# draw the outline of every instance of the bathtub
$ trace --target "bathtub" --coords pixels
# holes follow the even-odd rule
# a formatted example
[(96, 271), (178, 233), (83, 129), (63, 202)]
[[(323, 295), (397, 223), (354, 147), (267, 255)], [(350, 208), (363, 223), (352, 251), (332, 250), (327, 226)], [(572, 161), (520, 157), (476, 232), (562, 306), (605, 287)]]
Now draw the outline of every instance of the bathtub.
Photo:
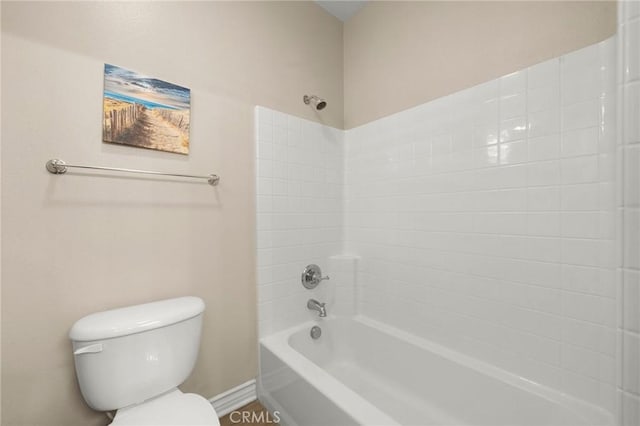
[[(614, 425), (613, 415), (604, 410), (423, 339), (365, 317), (344, 318), (334, 317), (304, 324), (260, 339), (260, 373), (258, 387), (259, 398), (268, 409), (278, 411), (282, 425), (346, 426), (351, 425), (450, 425), (541, 426)], [(313, 324), (322, 327), (322, 337), (313, 341), (309, 333)]]

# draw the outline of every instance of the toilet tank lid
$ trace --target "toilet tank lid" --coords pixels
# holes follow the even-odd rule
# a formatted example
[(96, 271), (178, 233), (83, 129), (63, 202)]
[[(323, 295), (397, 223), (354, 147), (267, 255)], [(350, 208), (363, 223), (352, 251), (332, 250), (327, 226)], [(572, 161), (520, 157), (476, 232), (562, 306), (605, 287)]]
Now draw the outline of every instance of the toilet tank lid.
[(188, 296), (115, 309), (96, 313), (83, 317), (74, 324), (69, 333), (69, 338), (73, 341), (90, 341), (106, 339), (138, 333), (170, 325), (195, 317), (203, 312), (205, 306), (203, 300), (197, 297)]

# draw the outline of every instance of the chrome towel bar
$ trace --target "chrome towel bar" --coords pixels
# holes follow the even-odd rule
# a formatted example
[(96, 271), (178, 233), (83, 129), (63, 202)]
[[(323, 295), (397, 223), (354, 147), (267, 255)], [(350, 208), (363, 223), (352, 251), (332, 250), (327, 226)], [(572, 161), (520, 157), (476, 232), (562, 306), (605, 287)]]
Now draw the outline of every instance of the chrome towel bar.
[(96, 170), (143, 174), (177, 177), (200, 179), (206, 179), (208, 184), (214, 186), (219, 183), (220, 177), (214, 174), (204, 175), (194, 175), (170, 173), (153, 171), (119, 168), (96, 166), (78, 165), (68, 164), (59, 159), (52, 159), (46, 162), (46, 170), (53, 174), (63, 174), (67, 172), (67, 168), (78, 168)]

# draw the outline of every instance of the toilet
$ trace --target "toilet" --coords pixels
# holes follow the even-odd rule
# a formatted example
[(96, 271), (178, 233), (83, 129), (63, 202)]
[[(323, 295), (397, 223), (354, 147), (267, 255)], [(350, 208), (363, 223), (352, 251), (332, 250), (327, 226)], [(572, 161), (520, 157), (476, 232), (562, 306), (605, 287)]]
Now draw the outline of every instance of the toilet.
[(120, 426), (147, 425), (152, 426), (219, 426), (218, 417), (210, 402), (200, 395), (182, 392), (176, 387), (186, 380), (193, 370), (199, 350), (204, 302), (198, 297), (182, 297), (95, 313), (78, 320), (71, 328), (69, 337), (72, 342), (76, 373), (81, 392), (88, 405), (99, 412), (117, 410), (111, 425)]

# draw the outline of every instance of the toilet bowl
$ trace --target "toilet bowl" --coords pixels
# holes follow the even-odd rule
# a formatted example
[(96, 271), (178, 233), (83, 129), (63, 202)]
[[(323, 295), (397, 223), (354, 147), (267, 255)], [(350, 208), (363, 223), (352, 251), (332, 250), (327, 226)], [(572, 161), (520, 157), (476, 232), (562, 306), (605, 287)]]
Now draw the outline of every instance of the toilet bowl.
[(199, 348), (204, 302), (198, 297), (183, 297), (111, 310), (92, 314), (77, 321), (70, 330), (69, 336), (72, 341), (76, 373), (82, 395), (89, 406), (98, 411), (108, 411), (117, 410), (111, 425), (122, 426), (219, 426), (218, 417), (210, 402), (200, 395), (180, 391), (177, 387), (185, 381), (193, 370)]

